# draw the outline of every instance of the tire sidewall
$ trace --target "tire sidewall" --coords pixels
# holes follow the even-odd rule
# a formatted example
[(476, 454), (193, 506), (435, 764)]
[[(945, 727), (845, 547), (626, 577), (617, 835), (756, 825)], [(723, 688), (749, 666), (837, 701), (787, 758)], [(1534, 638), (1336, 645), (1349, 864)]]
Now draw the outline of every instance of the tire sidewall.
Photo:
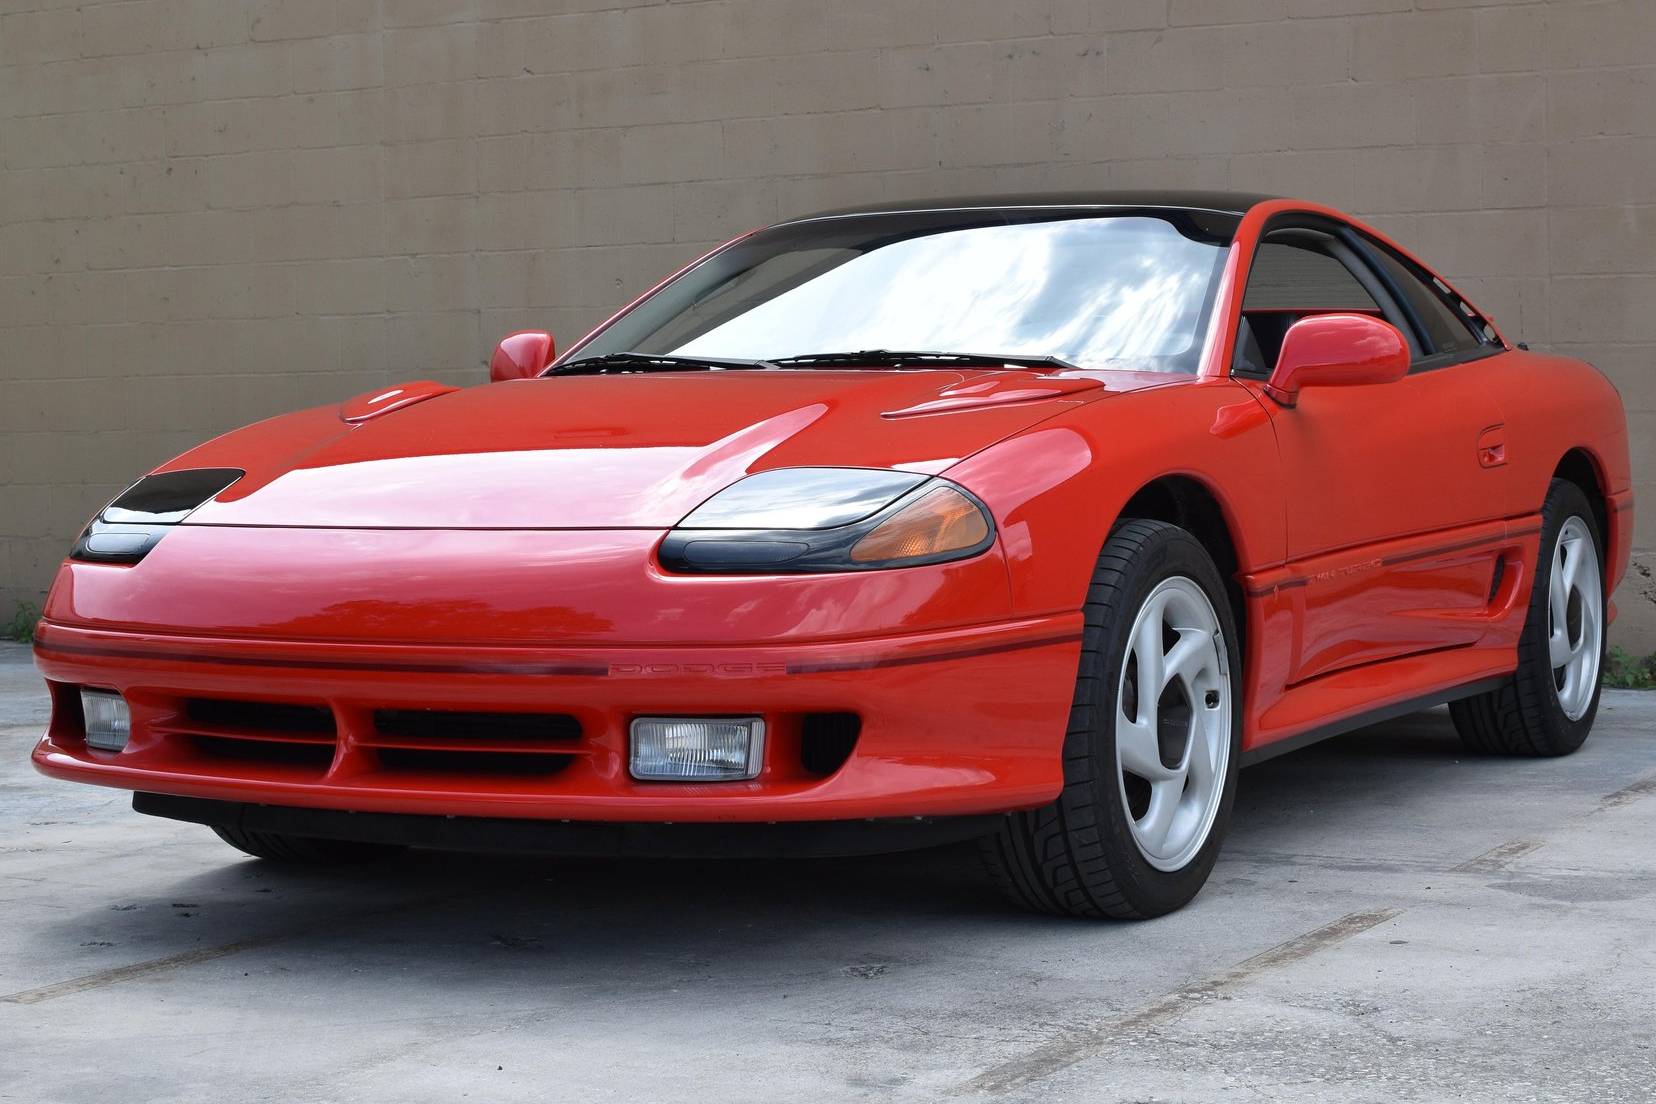
[[(1103, 646), (1097, 655), (1100, 698), (1094, 710), (1090, 736), (1093, 771), (1093, 800), (1102, 814), (1099, 831), (1106, 843), (1105, 854), (1115, 880), (1138, 911), (1150, 916), (1169, 912), (1189, 901), (1205, 883), (1216, 860), (1229, 822), (1236, 791), (1242, 727), (1241, 661), (1235, 621), (1224, 583), (1205, 550), (1189, 532), (1168, 525), (1149, 540), (1129, 561), (1121, 580), (1124, 600), (1114, 623), (1103, 626)], [(1219, 803), (1203, 846), (1185, 867), (1171, 872), (1157, 869), (1144, 858), (1133, 835), (1117, 769), (1115, 723), (1118, 695), (1133, 623), (1150, 592), (1165, 579), (1176, 576), (1188, 577), (1201, 588), (1215, 611), (1224, 639), (1231, 708), (1230, 748)]]

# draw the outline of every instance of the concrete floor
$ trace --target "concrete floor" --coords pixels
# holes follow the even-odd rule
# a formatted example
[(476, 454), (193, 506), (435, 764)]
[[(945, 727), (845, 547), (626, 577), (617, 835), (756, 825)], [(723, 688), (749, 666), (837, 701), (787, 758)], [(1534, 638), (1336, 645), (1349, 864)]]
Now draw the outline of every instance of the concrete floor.
[(283, 872), (239, 856), (202, 829), (133, 815), (123, 793), (46, 781), (25, 763), (47, 708), (24, 648), (0, 646), (0, 1100), (65, 1101), (621, 1101), (1246, 1100), (1652, 1100), (1656, 1058), (1656, 694), (1606, 693), (1595, 735), (1579, 755), (1560, 761), (1507, 761), (1464, 756), (1443, 711), (1413, 716), (1245, 772), (1230, 841), (1209, 886), (1190, 909), (1145, 925), (1068, 922), (1017, 913), (989, 892), (965, 849), (854, 861), (713, 864), (532, 862), (425, 854), (380, 868), (325, 875)]

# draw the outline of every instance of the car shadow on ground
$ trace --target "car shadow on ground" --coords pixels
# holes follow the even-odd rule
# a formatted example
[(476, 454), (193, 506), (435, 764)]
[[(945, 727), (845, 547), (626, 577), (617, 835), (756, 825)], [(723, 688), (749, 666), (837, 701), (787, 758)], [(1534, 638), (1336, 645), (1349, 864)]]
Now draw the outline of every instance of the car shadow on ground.
[[(106, 946), (125, 963), (280, 943), (288, 953), (315, 955), (317, 968), (429, 967), (428, 952), (449, 952), (475, 972), (459, 984), (506, 982), (525, 954), (555, 956), (566, 981), (618, 981), (632, 962), (674, 963), (691, 972), (736, 969), (758, 957), (773, 963), (800, 956), (827, 955), (846, 969), (881, 970), (890, 960), (927, 954), (916, 933), (947, 931), (954, 946), (962, 936), (1026, 938), (1031, 931), (1073, 929), (1081, 922), (1025, 913), (1002, 901), (981, 870), (973, 844), (906, 853), (839, 859), (726, 861), (567, 859), (415, 851), (388, 862), (329, 870), (303, 870), (240, 857), (225, 847), (218, 861), (182, 878), (146, 885), (147, 893), (78, 889), (61, 918), (36, 930), (32, 952), (47, 961), (75, 946)], [(1457, 784), (1442, 767), (1465, 757), (1442, 711), (1393, 722), (1279, 758), (1244, 772), (1228, 846), (1237, 852), (1322, 847), (1344, 829), (1356, 834), (1376, 807), (1426, 800)], [(1105, 925), (1103, 937), (1131, 938), (1136, 925)], [(1298, 821), (1295, 813), (1314, 802), (1315, 823)], [(1214, 881), (1227, 875), (1223, 855)]]

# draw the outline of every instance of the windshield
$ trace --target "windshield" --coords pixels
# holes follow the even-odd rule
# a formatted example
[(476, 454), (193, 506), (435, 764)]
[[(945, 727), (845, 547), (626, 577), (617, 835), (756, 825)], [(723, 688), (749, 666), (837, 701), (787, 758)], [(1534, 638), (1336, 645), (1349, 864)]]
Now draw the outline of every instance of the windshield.
[(583, 358), (623, 352), (760, 360), (864, 349), (948, 351), (1056, 358), (1084, 367), (1194, 373), (1229, 233), (1204, 227), (1195, 212), (1053, 214), (1049, 211), (934, 211), (832, 217), (779, 226), (754, 234), (693, 268), (628, 313), (572, 355)]

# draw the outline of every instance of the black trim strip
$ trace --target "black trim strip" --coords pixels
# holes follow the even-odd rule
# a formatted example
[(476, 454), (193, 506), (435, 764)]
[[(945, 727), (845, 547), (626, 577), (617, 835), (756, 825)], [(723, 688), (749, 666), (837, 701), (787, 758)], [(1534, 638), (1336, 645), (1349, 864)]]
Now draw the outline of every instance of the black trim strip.
[(1413, 698), (1387, 706), (1365, 711), (1319, 726), (1297, 735), (1278, 740), (1243, 753), (1240, 759), (1240, 767), (1249, 767), (1338, 735), (1495, 689), (1505, 683), (1509, 676), (1493, 676)]
[(1433, 548), (1398, 554), (1381, 558), (1380, 566), (1388, 566), (1415, 561), (1491, 545), (1499, 545), (1507, 540), (1510, 534), (1504, 532), (1491, 536)]
[[(45, 653), (200, 663), (209, 665), (268, 667), (288, 669), (354, 670), (448, 674), (501, 674), (545, 676), (610, 677), (614, 671), (611, 665), (565, 664), (502, 661), (442, 662), (382, 661), (363, 659), (306, 659), (216, 654), (192, 651), (113, 646), (43, 643), (37, 637), (35, 649)], [(1081, 641), (1081, 633), (1067, 633), (1026, 640), (889, 657), (788, 664), (785, 669), (786, 674), (809, 674), (880, 669), (971, 658)]]
[(294, 669), (341, 670), (360, 670), (457, 674), (514, 674), (604, 677), (609, 674), (608, 666), (499, 662), (450, 663), (337, 659), (326, 660), (230, 655), (162, 649), (142, 649), (131, 647), (41, 643), (37, 640), (36, 651), (61, 654), (112, 657), (129, 659), (181, 661), (219, 666), (249, 666)]
[(790, 674), (804, 674), (866, 670), (906, 666), (939, 661), (963, 659), (1076, 642), (1082, 639), (1082, 633), (1071, 633), (1022, 641), (944, 652), (876, 659), (865, 659), (805, 664), (789, 664), (786, 671)]
[[(1362, 561), (1351, 566), (1358, 567), (1369, 565), (1384, 567), (1486, 546), (1497, 546), (1512, 539), (1541, 532), (1541, 525), (1535, 524), (1519, 529), (1512, 529), (1485, 537), (1380, 557), (1377, 561)], [(1280, 590), (1308, 585), (1317, 575), (1297, 575), (1279, 582), (1260, 587), (1249, 588), (1246, 593), (1250, 597), (1263, 597)], [(1334, 569), (1338, 574), (1341, 569)]]
[(1412, 363), (1409, 374), (1421, 374), (1457, 366), (1493, 357), (1511, 351), (1506, 347), (1498, 344), (1482, 343), (1472, 348), (1456, 353), (1447, 353), (1435, 354)]

